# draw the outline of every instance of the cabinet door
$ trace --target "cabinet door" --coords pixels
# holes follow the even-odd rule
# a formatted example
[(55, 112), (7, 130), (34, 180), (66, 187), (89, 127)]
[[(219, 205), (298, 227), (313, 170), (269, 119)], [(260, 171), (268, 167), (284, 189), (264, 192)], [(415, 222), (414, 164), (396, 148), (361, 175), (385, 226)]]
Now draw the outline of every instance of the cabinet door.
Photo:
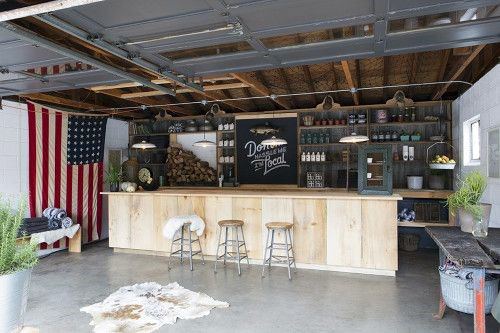
[(392, 161), (391, 146), (372, 146), (370, 147), (361, 147), (359, 151), (358, 160), (358, 192), (361, 194), (392, 194)]
[(115, 194), (111, 195), (107, 195), (108, 205), (109, 238), (109, 247), (120, 248), (129, 248), (131, 241), (130, 209), (131, 197), (130, 195), (124, 195)]

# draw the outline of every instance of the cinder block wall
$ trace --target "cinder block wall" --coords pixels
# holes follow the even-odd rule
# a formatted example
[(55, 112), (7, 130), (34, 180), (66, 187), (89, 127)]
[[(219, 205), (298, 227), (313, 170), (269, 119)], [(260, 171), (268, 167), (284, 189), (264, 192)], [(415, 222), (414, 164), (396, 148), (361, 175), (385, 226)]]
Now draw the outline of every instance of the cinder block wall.
[[(456, 176), (463, 175), (473, 170), (478, 170), (487, 176), (488, 152), (488, 130), (493, 128), (500, 127), (500, 63), (477, 82), (461, 96), (453, 102), (453, 109), (454, 117), (453, 128), (455, 140), (453, 144), (455, 148), (460, 150), (460, 156), (463, 156), (463, 122), (466, 121), (476, 115), (480, 114), (481, 140), (481, 164), (478, 166), (464, 166), (462, 159), (460, 162), (460, 166), (456, 172)], [(490, 226), (496, 227), (500, 227), (500, 178), (489, 178), (487, 189), (482, 201), (493, 204), (490, 223)]]

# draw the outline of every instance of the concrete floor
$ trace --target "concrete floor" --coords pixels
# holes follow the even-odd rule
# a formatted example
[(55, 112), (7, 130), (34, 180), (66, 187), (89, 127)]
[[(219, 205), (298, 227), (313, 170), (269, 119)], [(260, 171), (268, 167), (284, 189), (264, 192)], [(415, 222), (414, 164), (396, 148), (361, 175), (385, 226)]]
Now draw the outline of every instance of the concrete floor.
[[(194, 272), (190, 272), (187, 266), (181, 267), (177, 264), (171, 271), (167, 270), (166, 258), (140, 255), (114, 254), (105, 241), (85, 247), (83, 254), (56, 253), (42, 260), (34, 271), (25, 324), (31, 326), (39, 327), (41, 332), (91, 332), (90, 315), (78, 311), (81, 307), (101, 301), (120, 287), (146, 281), (155, 281), (161, 284), (177, 281), (185, 288), (206, 293), (216, 299), (229, 302), (231, 306), (227, 309), (215, 309), (208, 316), (193, 320), (178, 320), (175, 325), (165, 326), (157, 332), (218, 332), (396, 332), (400, 333), (429, 332), (472, 332), (472, 317), (448, 309), (443, 321), (432, 320), (432, 313), (436, 311), (439, 291), (438, 275), (436, 269), (438, 259), (436, 251), (421, 251), (414, 253), (400, 253), (400, 269), (396, 278), (307, 270), (298, 270), (292, 282), (288, 281), (285, 268), (272, 268), (271, 275), (261, 280), (259, 266), (245, 267), (240, 278), (231, 264), (214, 275), (211, 261), (204, 266), (197, 262)], [(498, 332), (498, 325), (489, 315), (487, 319), (488, 332)]]

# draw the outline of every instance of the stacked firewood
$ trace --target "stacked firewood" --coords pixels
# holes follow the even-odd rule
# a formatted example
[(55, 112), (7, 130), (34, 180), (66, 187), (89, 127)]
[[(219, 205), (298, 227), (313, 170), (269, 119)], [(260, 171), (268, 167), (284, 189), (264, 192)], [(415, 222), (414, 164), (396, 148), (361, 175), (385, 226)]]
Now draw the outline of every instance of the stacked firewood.
[(217, 181), (217, 171), (209, 166), (208, 162), (201, 160), (190, 151), (183, 149), (179, 147), (171, 146), (167, 150), (167, 158), (166, 162), (167, 166), (167, 177), (170, 184), (181, 184), (186, 183), (190, 184), (203, 183), (212, 183)]

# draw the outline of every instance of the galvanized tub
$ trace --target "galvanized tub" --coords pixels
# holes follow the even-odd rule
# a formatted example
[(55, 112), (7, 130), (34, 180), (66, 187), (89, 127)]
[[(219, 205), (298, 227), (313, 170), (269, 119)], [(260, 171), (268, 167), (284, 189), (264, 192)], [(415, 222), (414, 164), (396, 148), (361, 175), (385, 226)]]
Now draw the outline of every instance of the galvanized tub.
[(5, 275), (0, 275), (0, 332), (19, 332), (22, 328), (28, 297), (32, 269), (28, 269)]

